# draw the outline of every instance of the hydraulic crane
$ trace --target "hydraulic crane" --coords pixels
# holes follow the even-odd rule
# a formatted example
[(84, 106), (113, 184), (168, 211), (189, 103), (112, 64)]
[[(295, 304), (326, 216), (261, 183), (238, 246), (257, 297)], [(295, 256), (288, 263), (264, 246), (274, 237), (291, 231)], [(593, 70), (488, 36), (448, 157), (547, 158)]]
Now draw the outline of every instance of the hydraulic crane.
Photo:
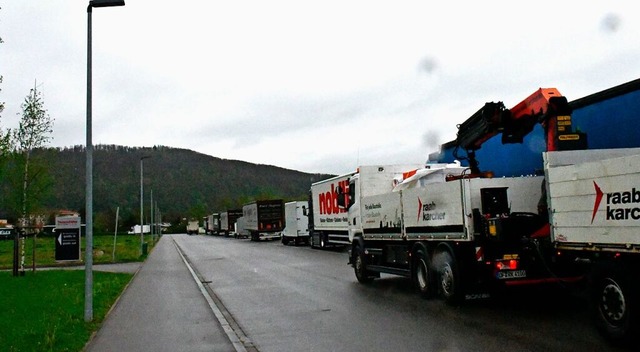
[[(502, 144), (522, 143), (524, 137), (532, 131), (534, 126), (539, 123), (545, 128), (546, 151), (586, 149), (587, 143), (586, 134), (579, 131), (573, 131), (571, 116), (572, 110), (566, 98), (556, 88), (540, 88), (509, 110), (502, 102), (488, 102), (467, 120), (458, 126), (458, 130), (454, 154), (456, 158), (468, 160), (472, 175), (481, 175), (475, 155), (475, 151), (481, 148), (482, 144), (498, 134), (502, 134)], [(464, 149), (467, 154), (466, 158), (457, 154), (460, 148)]]

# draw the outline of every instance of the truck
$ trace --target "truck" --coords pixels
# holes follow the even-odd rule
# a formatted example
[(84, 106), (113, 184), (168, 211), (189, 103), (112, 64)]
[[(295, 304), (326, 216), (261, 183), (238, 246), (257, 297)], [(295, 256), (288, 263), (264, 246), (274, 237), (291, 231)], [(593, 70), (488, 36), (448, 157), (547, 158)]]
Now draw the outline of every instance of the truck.
[(309, 203), (308, 201), (293, 201), (285, 203), (285, 227), (282, 233), (282, 244), (287, 245), (292, 241), (296, 246), (302, 243), (309, 244), (309, 221), (308, 217)]
[(328, 247), (343, 246), (349, 245), (348, 227), (346, 215), (347, 211), (344, 207), (339, 207), (337, 200), (337, 191), (339, 187), (345, 187), (348, 183), (349, 178), (355, 173), (350, 172), (344, 174), (316, 182), (311, 184), (309, 195), (309, 222), (310, 242), (311, 248), (319, 248), (324, 249)]
[[(356, 173), (351, 176), (346, 187), (338, 187), (337, 204), (347, 210), (350, 245), (349, 261), (359, 282), (367, 283), (384, 273), (409, 277), (421, 295), (427, 298), (439, 296), (449, 303), (457, 304), (468, 298), (483, 297), (510, 287), (555, 284), (588, 283), (589, 293), (594, 299), (591, 307), (599, 331), (608, 339), (618, 342), (634, 338), (640, 328), (640, 319), (636, 310), (640, 261), (640, 240), (636, 239), (640, 197), (638, 166), (640, 162), (635, 150), (622, 151), (615, 147), (598, 150), (588, 149), (587, 134), (572, 121), (572, 107), (556, 88), (541, 88), (512, 108), (507, 110), (502, 102), (489, 102), (459, 126), (456, 140), (447, 147), (457, 159), (467, 163), (428, 163), (418, 170), (405, 169), (399, 181), (400, 170), (390, 170), (384, 165), (371, 166), (386, 183), (387, 192), (363, 192), (375, 184)], [(539, 157), (545, 160), (543, 167), (526, 174), (495, 177), (491, 170), (481, 170), (475, 152), (500, 135), (502, 144), (521, 143), (541, 125), (545, 146)], [(502, 166), (510, 166), (512, 159), (502, 159)]]
[(245, 228), (250, 234), (251, 241), (270, 240), (279, 239), (284, 228), (285, 219), (284, 214), (284, 201), (281, 199), (267, 199), (265, 200), (257, 200), (244, 205), (242, 209), (245, 223)]
[(218, 213), (213, 213), (205, 217), (204, 226), (205, 234), (210, 235), (217, 235), (219, 234), (221, 230), (220, 221), (220, 214)]
[(238, 218), (243, 215), (243, 209), (231, 209), (220, 213), (220, 234), (228, 237), (235, 232), (235, 224)]
[(571, 259), (575, 263), (581, 263), (589, 277), (589, 291), (592, 301), (592, 313), (598, 330), (606, 337), (615, 342), (629, 343), (637, 336), (640, 329), (638, 321), (640, 299), (638, 295), (640, 270), (640, 176), (640, 148), (589, 149), (580, 153), (570, 152), (549, 152), (544, 154), (545, 173), (550, 235), (558, 254)]
[(131, 234), (140, 234), (142, 228), (143, 233), (150, 233), (150, 225), (143, 225), (141, 228), (141, 225), (135, 225), (131, 227), (131, 229), (126, 233)]
[(365, 284), (384, 273), (404, 276), (411, 279), (424, 297), (431, 297), (439, 293), (448, 303), (459, 303), (467, 297), (483, 297), (508, 285), (524, 285), (549, 280), (547, 269), (541, 265), (532, 236), (542, 225), (544, 220), (536, 213), (541, 193), (542, 175), (511, 178), (469, 177), (469, 168), (454, 163), (426, 165), (419, 169), (397, 168), (387, 165), (360, 166), (363, 175), (375, 172), (378, 184), (367, 182), (368, 178), (355, 173), (348, 186), (348, 211), (351, 246), (349, 262), (353, 265), (357, 280)]
[(250, 234), (246, 228), (246, 224), (245, 220), (243, 216), (239, 217), (238, 217), (234, 226), (234, 238), (247, 238), (251, 235)]
[(198, 220), (194, 220), (192, 219), (187, 222), (186, 230), (188, 235), (195, 235), (199, 234), (199, 222)]

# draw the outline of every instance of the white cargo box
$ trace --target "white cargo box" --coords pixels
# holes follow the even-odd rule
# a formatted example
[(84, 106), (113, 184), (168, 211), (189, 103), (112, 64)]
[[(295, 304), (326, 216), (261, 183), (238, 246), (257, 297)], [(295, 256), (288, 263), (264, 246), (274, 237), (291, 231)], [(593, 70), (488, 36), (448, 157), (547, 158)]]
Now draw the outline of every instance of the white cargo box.
[(285, 227), (283, 231), (283, 236), (290, 237), (309, 237), (308, 220), (307, 212), (308, 206), (308, 201), (293, 201), (285, 203)]
[(629, 249), (640, 244), (639, 228), (640, 224), (640, 148), (627, 148), (624, 149), (590, 150), (566, 152), (552, 152), (544, 153), (545, 171), (547, 183), (547, 196), (553, 240), (560, 245), (577, 245), (591, 247), (595, 250), (610, 248)]

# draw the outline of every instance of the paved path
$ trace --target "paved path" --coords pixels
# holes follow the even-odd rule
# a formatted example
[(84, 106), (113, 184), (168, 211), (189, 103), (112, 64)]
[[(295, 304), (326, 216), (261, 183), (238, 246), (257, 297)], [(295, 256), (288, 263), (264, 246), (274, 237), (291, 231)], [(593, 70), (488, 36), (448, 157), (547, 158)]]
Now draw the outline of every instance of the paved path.
[(111, 351), (151, 351), (155, 352), (168, 351), (236, 351), (228, 336), (181, 256), (177, 249), (171, 236), (163, 236), (154, 248), (104, 322), (101, 328), (84, 350), (88, 352)]

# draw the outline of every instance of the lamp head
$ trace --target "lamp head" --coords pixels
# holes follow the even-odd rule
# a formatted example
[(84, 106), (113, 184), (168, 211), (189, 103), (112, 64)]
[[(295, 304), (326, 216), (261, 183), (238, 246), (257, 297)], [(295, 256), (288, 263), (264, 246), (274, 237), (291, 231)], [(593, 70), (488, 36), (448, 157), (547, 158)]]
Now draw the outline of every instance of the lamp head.
[(90, 1), (89, 2), (89, 6), (92, 7), (107, 7), (120, 6), (124, 6), (126, 1), (122, 0), (92, 0)]

